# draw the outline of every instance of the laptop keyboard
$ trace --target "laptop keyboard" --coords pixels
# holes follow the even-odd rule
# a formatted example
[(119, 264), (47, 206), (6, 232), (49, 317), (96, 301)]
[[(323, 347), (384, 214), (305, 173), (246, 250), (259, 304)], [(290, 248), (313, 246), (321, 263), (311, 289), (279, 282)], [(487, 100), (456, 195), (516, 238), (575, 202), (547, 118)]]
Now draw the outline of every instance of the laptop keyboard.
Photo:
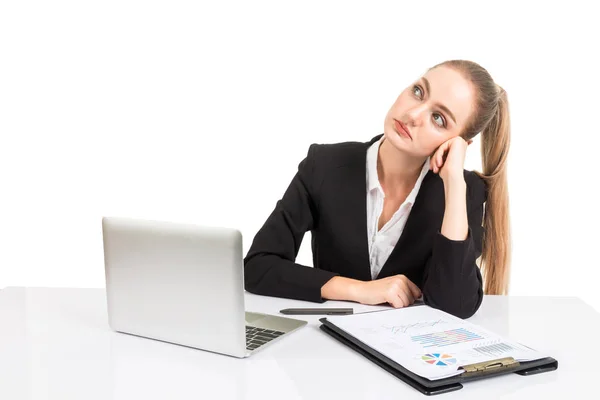
[(246, 346), (247, 350), (253, 350), (284, 334), (284, 332), (254, 327), (250, 326), (246, 326)]

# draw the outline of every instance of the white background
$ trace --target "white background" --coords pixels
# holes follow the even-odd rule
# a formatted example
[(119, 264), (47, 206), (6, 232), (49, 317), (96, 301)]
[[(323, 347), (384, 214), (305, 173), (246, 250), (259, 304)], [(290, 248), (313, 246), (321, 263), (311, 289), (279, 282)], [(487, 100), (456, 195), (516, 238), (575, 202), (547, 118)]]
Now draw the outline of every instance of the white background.
[[(436, 63), (453, 58), (468, 58), (485, 66), (509, 95), (513, 134), (509, 173), (514, 250), (511, 295), (575, 295), (600, 310), (598, 243), (599, 214), (596, 193), (600, 126), (597, 42), (600, 32), (590, 1), (538, 2), (314, 1), (189, 2), (175, 1), (7, 1), (0, 2), (0, 286), (55, 286), (104, 287), (101, 216), (114, 215), (236, 227), (244, 233), (244, 252), (288, 185), (311, 142), (367, 141), (381, 132), (385, 114), (401, 90)], [(470, 147), (466, 168), (480, 168), (479, 141)], [(311, 265), (308, 234), (297, 261)]]

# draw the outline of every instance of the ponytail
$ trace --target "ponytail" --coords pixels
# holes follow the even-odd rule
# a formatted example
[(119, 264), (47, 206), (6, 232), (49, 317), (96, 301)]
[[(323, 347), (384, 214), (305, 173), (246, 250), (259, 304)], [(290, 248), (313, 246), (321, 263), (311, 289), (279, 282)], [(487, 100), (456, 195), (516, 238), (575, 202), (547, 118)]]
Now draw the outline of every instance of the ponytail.
[(487, 184), (488, 194), (483, 221), (484, 232), (481, 262), (485, 285), (483, 290), (487, 294), (500, 295), (507, 294), (509, 278), (511, 249), (510, 236), (509, 205), (509, 199), (507, 181), (507, 158), (510, 145), (510, 129), (509, 106), (506, 92), (498, 85), (499, 99), (496, 112), (489, 124), (482, 131), (481, 149), (483, 172), (480, 176)]
[(470, 121), (466, 125), (462, 137), (468, 141), (481, 132), (481, 149), (483, 173), (477, 173), (486, 183), (488, 194), (485, 205), (483, 221), (484, 233), (480, 266), (484, 280), (484, 294), (501, 295), (508, 293), (511, 249), (509, 214), (509, 200), (507, 182), (507, 160), (510, 143), (510, 129), (509, 106), (506, 92), (494, 82), (488, 71), (476, 63), (468, 60), (447, 60), (433, 67), (446, 66), (462, 73), (464, 77), (473, 84), (475, 96), (475, 111)]

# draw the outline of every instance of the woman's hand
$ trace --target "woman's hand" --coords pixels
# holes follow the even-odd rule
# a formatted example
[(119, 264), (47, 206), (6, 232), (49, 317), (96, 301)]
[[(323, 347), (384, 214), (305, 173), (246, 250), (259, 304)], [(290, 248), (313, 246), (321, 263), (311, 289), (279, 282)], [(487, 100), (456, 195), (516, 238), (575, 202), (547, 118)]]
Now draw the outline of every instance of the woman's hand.
[(452, 179), (458, 178), (462, 179), (463, 177), (464, 162), (468, 145), (472, 143), (472, 140), (466, 141), (461, 137), (455, 137), (443, 143), (430, 158), (431, 168), (434, 173), (438, 173), (444, 182), (448, 182)]
[(445, 206), (444, 217), (440, 233), (450, 240), (461, 241), (466, 239), (468, 235), (468, 223), (466, 199), (466, 183), (464, 179), (464, 164), (467, 146), (473, 141), (466, 141), (461, 137), (456, 137), (447, 141), (441, 145), (430, 159), (433, 172), (439, 174), (443, 181), (445, 194)]
[(404, 275), (397, 275), (372, 281), (361, 282), (357, 287), (353, 296), (355, 301), (364, 304), (373, 305), (385, 303), (387, 302), (396, 308), (406, 307), (414, 303), (416, 299), (420, 298), (422, 294), (420, 289)]

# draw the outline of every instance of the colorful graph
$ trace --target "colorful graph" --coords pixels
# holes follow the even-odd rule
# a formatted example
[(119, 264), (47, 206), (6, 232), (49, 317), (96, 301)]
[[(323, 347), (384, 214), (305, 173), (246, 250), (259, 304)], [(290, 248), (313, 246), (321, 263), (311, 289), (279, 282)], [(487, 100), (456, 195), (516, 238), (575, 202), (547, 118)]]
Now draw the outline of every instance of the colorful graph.
[(430, 354), (426, 354), (422, 356), (422, 360), (429, 364), (439, 366), (448, 366), (456, 364), (457, 360), (452, 356), (447, 354), (435, 353)]
[(414, 342), (419, 342), (424, 347), (441, 347), (456, 344), (477, 340), (484, 339), (480, 336), (463, 328), (456, 329), (442, 332), (437, 332), (428, 334), (412, 336), (411, 339)]

